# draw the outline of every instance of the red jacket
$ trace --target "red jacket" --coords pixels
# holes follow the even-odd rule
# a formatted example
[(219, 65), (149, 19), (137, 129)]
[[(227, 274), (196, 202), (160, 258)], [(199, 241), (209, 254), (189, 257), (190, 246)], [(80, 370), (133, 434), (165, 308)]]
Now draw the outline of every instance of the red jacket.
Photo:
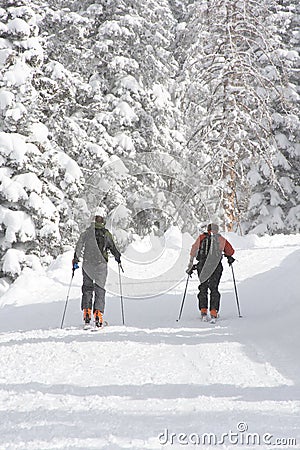
[[(226, 257), (227, 256), (231, 256), (234, 254), (234, 250), (230, 243), (222, 236), (220, 234), (219, 238), (220, 248)], [(199, 235), (199, 236), (192, 246), (190, 253), (190, 256), (195, 257), (196, 257), (197, 254), (200, 247), (201, 243), (206, 236), (204, 233)], [(211, 234), (211, 231), (207, 233)]]

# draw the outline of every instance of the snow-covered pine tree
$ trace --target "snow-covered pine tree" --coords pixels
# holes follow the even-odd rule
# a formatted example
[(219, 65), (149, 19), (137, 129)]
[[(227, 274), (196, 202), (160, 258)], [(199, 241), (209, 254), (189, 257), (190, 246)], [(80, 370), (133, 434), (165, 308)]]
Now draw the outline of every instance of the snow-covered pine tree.
[[(274, 95), (274, 112), (272, 116), (272, 124), (278, 151), (273, 162), (277, 179), (281, 188), (281, 195), (277, 197), (277, 202), (273, 200), (272, 204), (268, 208), (276, 211), (276, 214), (268, 214), (271, 221), (263, 231), (293, 232), (299, 232), (300, 228), (300, 115), (300, 86), (299, 82), (300, 54), (300, 3), (293, 1), (278, 1), (269, 18), (270, 27), (271, 23), (278, 42), (276, 51), (278, 59), (283, 62), (283, 82), (277, 87), (281, 97), (280, 102), (278, 96)], [(278, 217), (278, 221), (273, 223), (272, 216)]]
[(0, 85), (0, 189), (1, 204), (0, 209), (0, 245), (1, 273), (13, 278), (18, 275), (24, 266), (38, 266), (40, 261), (49, 262), (49, 258), (60, 253), (65, 240), (64, 233), (69, 213), (67, 200), (78, 188), (81, 173), (79, 167), (50, 142), (47, 127), (41, 122), (37, 104), (36, 80), (38, 79), (43, 61), (43, 53), (38, 25), (38, 7), (34, 4), (36, 11), (23, 0), (16, 2), (5, 0), (0, 12), (0, 67), (1, 72)]
[(279, 230), (277, 209), (268, 208), (274, 202), (281, 202), (282, 189), (276, 173), (276, 163), (281, 157), (275, 137), (273, 115), (280, 108), (286, 110), (287, 99), (284, 94), (285, 75), (284, 62), (279, 57), (279, 44), (274, 33), (273, 22), (269, 22), (271, 1), (258, 2), (251, 0), (223, 1), (203, 1), (190, 4), (182, 41), (183, 46), (186, 50), (181, 59), (182, 70), (186, 72), (185, 85), (184, 105), (188, 122), (192, 124), (189, 131), (188, 144), (191, 154), (199, 168), (200, 191), (213, 217), (219, 215), (229, 230), (243, 221), (246, 230), (254, 229), (259, 232), (275, 232)]
[[(126, 1), (101, 2), (96, 4), (89, 2), (65, 2), (63, 11), (60, 2), (47, 1), (48, 7), (41, 26), (47, 38), (47, 64), (54, 68), (54, 58), (74, 80), (72, 87), (74, 93), (66, 92), (62, 97), (62, 104), (56, 115), (54, 111), (45, 120), (55, 141), (64, 147), (66, 152), (77, 161), (85, 174), (86, 186), (83, 195), (91, 212), (96, 203), (102, 203), (112, 215), (113, 225), (117, 234), (128, 240), (132, 232), (137, 231), (142, 233), (151, 230), (154, 222), (162, 221), (163, 226), (176, 208), (172, 201), (167, 205), (162, 202), (163, 194), (159, 195), (160, 200), (156, 204), (156, 193), (158, 189), (170, 189), (170, 175), (178, 177), (178, 171), (172, 174), (171, 165), (160, 166), (160, 173), (153, 173), (158, 161), (167, 161), (160, 156), (170, 152), (175, 156), (180, 155), (183, 138), (180, 128), (180, 112), (173, 102), (174, 83), (173, 78), (178, 66), (171, 53), (172, 33), (175, 22), (167, 2), (147, 1)], [(79, 48), (85, 54), (78, 65), (74, 64), (74, 56)], [(68, 136), (70, 123), (74, 136)], [(119, 221), (117, 210), (123, 210)], [(52, 110), (50, 97), (48, 112)], [(60, 141), (63, 134), (66, 142)], [(54, 96), (53, 107), (57, 104)]]
[(299, 143), (300, 117), (298, 88), (299, 84), (296, 73), (299, 66), (299, 53), (293, 48), (294, 34), (296, 30), (296, 9), (290, 1), (289, 7), (280, 1), (268, 2), (269, 13), (266, 17), (265, 24), (273, 38), (269, 53), (260, 56), (259, 60), (262, 76), (269, 82), (268, 99), (268, 104), (270, 112), (270, 125), (274, 137), (275, 147), (271, 160), (271, 165), (274, 176), (274, 183), (269, 183), (268, 169), (260, 171), (254, 166), (253, 161), (248, 161), (251, 168), (248, 174), (248, 179), (251, 185), (252, 194), (250, 198), (247, 215), (245, 215), (245, 230), (262, 234), (280, 232), (287, 233), (299, 230), (300, 225), (299, 204)]
[[(177, 206), (160, 190), (167, 191), (171, 189), (167, 180), (172, 171), (162, 155), (171, 153), (176, 156), (180, 154), (182, 138), (180, 131), (180, 112), (173, 102), (172, 93), (174, 86), (172, 79), (177, 69), (177, 65), (172, 55), (171, 46), (173, 39), (172, 33), (175, 22), (167, 2), (147, 1), (111, 1), (106, 3), (103, 12), (104, 21), (100, 24), (93, 49), (98, 62), (97, 73), (92, 76), (92, 81), (97, 86), (98, 94), (103, 93), (102, 111), (98, 115), (98, 119), (115, 142), (114, 154), (122, 159), (130, 174), (126, 179), (126, 185), (119, 184), (123, 198), (123, 204), (131, 213), (131, 229), (143, 233), (148, 232), (153, 226), (154, 222), (164, 228)], [(105, 197), (106, 206), (114, 205), (113, 192), (109, 192)]]

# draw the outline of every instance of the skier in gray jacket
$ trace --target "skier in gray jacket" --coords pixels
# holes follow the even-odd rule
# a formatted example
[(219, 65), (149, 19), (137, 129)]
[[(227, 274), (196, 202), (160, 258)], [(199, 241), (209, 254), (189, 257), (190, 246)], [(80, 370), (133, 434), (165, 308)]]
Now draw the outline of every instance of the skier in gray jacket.
[(103, 208), (97, 208), (95, 215), (95, 220), (80, 236), (77, 243), (72, 263), (74, 267), (79, 262), (79, 258), (83, 255), (82, 274), (83, 274), (82, 295), (81, 309), (83, 310), (83, 316), (85, 324), (89, 324), (91, 320), (91, 314), (93, 310), (95, 321), (95, 325), (99, 327), (103, 326), (103, 315), (105, 307), (105, 286), (107, 274), (108, 250), (112, 253), (118, 263), (121, 264), (121, 255), (114, 243), (112, 235), (105, 227), (105, 213)]

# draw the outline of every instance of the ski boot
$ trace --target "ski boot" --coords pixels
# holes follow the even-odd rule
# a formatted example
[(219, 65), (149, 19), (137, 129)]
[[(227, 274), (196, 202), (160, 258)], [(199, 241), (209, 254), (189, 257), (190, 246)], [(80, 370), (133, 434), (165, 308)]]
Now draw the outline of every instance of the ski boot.
[(208, 321), (207, 310), (206, 308), (201, 308), (201, 319), (203, 322), (207, 322)]
[(211, 318), (210, 323), (215, 324), (217, 320), (218, 314), (218, 312), (214, 309), (210, 311), (210, 314)]
[(96, 310), (94, 311), (95, 325), (97, 327), (102, 327), (103, 325), (103, 316), (101, 312), (99, 311), (101, 310)]
[(87, 329), (89, 327), (91, 319), (91, 309), (87, 308), (83, 310), (83, 315), (84, 325)]

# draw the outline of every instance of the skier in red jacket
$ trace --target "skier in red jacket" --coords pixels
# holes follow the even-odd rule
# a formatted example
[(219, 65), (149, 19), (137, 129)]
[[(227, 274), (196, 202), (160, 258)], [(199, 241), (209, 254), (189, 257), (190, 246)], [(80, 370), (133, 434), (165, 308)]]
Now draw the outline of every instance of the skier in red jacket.
[[(221, 260), (223, 255), (227, 258), (230, 266), (234, 261), (233, 255), (234, 250), (230, 243), (224, 237), (219, 234), (219, 229), (218, 225), (212, 223), (207, 226), (207, 232), (199, 235), (199, 236), (192, 246), (190, 253), (190, 261), (186, 272), (190, 275), (196, 267), (200, 283), (198, 297), (202, 321), (208, 321), (207, 313), (208, 309), (208, 288), (210, 291), (210, 312), (211, 322), (215, 322), (217, 317), (220, 306), (220, 293), (218, 289), (223, 269)], [(194, 264), (194, 257), (198, 262), (196, 266)]]

